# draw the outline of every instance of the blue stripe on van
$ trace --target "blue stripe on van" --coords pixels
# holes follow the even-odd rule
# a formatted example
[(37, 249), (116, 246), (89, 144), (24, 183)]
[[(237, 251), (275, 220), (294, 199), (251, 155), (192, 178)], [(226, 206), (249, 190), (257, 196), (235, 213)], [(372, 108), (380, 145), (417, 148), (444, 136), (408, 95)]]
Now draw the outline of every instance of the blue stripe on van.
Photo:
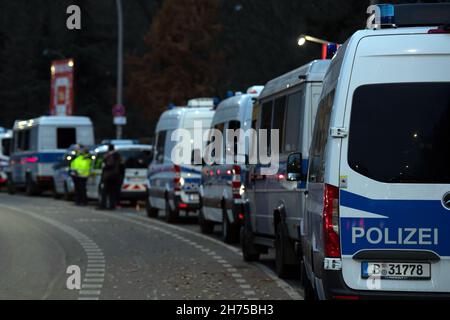
[[(340, 206), (362, 211), (361, 217), (341, 218), (340, 230), (343, 255), (352, 255), (361, 250), (386, 249), (421, 250), (427, 250), (435, 252), (441, 256), (450, 256), (450, 211), (445, 209), (440, 200), (380, 200), (367, 198), (341, 189), (340, 196)], [(387, 218), (363, 218), (363, 212), (380, 215)], [(363, 229), (364, 236), (360, 236)]]
[(15, 155), (11, 157), (12, 160), (16, 160), (24, 158), (36, 157), (39, 159), (38, 163), (57, 163), (61, 162), (63, 157), (65, 153), (63, 152), (51, 153), (47, 152), (41, 152), (43, 153), (38, 152), (35, 152), (31, 153), (24, 153)]

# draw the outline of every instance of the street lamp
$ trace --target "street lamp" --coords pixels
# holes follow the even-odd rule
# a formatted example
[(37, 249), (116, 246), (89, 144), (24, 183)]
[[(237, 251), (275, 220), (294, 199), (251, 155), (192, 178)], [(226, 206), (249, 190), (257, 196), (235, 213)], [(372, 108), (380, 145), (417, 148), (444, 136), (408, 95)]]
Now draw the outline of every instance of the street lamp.
[(328, 46), (330, 45), (334, 45), (338, 46), (336, 43), (321, 39), (308, 35), (301, 35), (299, 36), (297, 44), (300, 46), (304, 46), (307, 42), (311, 42), (316, 43), (322, 45), (322, 59), (327, 59), (328, 53)]
[(302, 35), (299, 37), (298, 44), (299, 46), (303, 46), (308, 40), (308, 42), (312, 42), (324, 45), (324, 44), (327, 45), (333, 42), (331, 42), (314, 37), (307, 35)]
[[(117, 96), (116, 107), (123, 110), (123, 19), (122, 0), (116, 0), (117, 13), (118, 23), (118, 43), (117, 66)], [(116, 126), (116, 138), (121, 140), (122, 136), (122, 126), (117, 123)]]

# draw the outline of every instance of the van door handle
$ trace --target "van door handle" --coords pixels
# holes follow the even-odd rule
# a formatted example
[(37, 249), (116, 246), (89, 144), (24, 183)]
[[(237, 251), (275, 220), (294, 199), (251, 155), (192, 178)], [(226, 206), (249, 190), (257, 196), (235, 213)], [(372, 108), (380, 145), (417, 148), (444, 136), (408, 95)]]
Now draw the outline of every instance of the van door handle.
[(309, 191), (304, 191), (304, 195), (306, 196), (309, 195)]

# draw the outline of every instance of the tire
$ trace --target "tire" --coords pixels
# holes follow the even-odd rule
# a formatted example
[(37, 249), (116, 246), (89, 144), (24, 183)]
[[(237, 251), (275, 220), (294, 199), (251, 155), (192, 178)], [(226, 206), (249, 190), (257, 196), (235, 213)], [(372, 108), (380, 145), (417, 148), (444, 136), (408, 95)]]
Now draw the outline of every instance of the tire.
[(72, 199), (72, 198), (68, 190), (68, 187), (66, 182), (64, 182), (64, 189), (63, 200), (67, 201), (71, 201)]
[(39, 191), (36, 185), (28, 175), (26, 182), (25, 192), (27, 196), (37, 196), (39, 193)]
[(239, 241), (239, 230), (236, 224), (231, 224), (228, 218), (227, 210), (223, 207), (223, 212), (222, 217), (223, 215), (222, 224), (222, 238), (225, 243), (230, 244), (238, 243)]
[(314, 289), (308, 277), (307, 278), (306, 269), (304, 263), (304, 261), (302, 261), (300, 266), (301, 274), (301, 283), (304, 289), (304, 299), (306, 300), (313, 301), (317, 300), (317, 297)]
[(7, 187), (7, 191), (9, 195), (14, 195), (16, 193), (16, 189), (14, 185), (13, 181), (11, 177), (11, 175), (8, 176)]
[(253, 233), (251, 229), (251, 225), (249, 220), (246, 218), (242, 227), (241, 228), (241, 233), (240, 237), (241, 245), (243, 256), (243, 260), (246, 262), (254, 262), (259, 260), (260, 258), (260, 253), (257, 249), (253, 241)]
[(276, 272), (279, 277), (283, 279), (290, 278), (293, 276), (294, 270), (294, 266), (286, 262), (288, 255), (288, 250), (294, 250), (293, 245), (287, 236), (287, 232), (285, 230), (284, 225), (280, 222), (278, 222), (276, 228), (275, 251), (275, 266)]
[(214, 231), (214, 226), (216, 225), (210, 221), (206, 220), (204, 216), (203, 209), (200, 209), (199, 216), (199, 222), (200, 230), (202, 234), (212, 234)]
[(173, 224), (177, 222), (178, 222), (179, 216), (179, 214), (177, 210), (172, 210), (170, 207), (169, 201), (166, 197), (165, 210), (165, 219), (167, 223)]
[(57, 193), (57, 191), (55, 187), (56, 186), (53, 186), (52, 195), (55, 200), (57, 200), (61, 199), (61, 195)]
[(156, 208), (152, 207), (150, 202), (148, 198), (147, 197), (146, 204), (146, 208), (147, 216), (150, 218), (158, 218), (159, 212), (160, 211)]

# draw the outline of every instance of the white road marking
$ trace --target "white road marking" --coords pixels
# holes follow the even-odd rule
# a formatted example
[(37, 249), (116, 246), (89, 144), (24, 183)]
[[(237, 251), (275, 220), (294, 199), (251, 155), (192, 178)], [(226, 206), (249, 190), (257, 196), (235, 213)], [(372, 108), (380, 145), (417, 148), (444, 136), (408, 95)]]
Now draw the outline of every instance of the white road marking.
[[(170, 234), (173, 233), (162, 228), (168, 228), (208, 241), (225, 248), (234, 253), (242, 257), (242, 253), (240, 249), (229, 245), (223, 242), (205, 235), (186, 229), (157, 220), (145, 218), (132, 213), (126, 213), (125, 217), (117, 215), (109, 216), (119, 220), (125, 221), (148, 228), (159, 231), (166, 234)], [(285, 281), (277, 277), (272, 270), (260, 263), (250, 263), (255, 267), (265, 274), (273, 281), (293, 300), (304, 300), (303, 296), (294, 288)], [(106, 213), (90, 210), (93, 213), (102, 215), (106, 215)], [(213, 256), (217, 255), (216, 252), (212, 251), (206, 254)], [(235, 279), (239, 281), (239, 278)]]
[(100, 290), (82, 290), (78, 293), (81, 295), (89, 295), (98, 296), (102, 293), (101, 292)]
[[(95, 253), (91, 252), (91, 250), (83, 247), (88, 244), (94, 246), (98, 248), (97, 244), (84, 234), (70, 226), (64, 224), (58, 221), (29, 210), (27, 211), (23, 210), (19, 208), (11, 207), (6, 205), (0, 204), (0, 206), (10, 210), (24, 214), (53, 226), (69, 235), (76, 240), (83, 250), (88, 258), (87, 265), (91, 264), (93, 260), (92, 259), (93, 256), (102, 258), (102, 262), (104, 262), (104, 256), (100, 249), (96, 249)], [(93, 298), (98, 299), (101, 294), (101, 290), (94, 290), (96, 291), (91, 291), (91, 295), (98, 296)], [(78, 295), (86, 295), (89, 290), (80, 290)], [(96, 276), (102, 280), (101, 283), (103, 283), (104, 275), (104, 270), (101, 271), (103, 272), (102, 277)], [(89, 273), (86, 273), (84, 281), (85, 281)]]
[[(236, 248), (216, 239), (210, 237), (181, 227), (164, 223), (158, 220), (150, 219), (139, 216), (135, 214), (129, 214), (133, 218), (127, 219), (128, 221), (139, 220), (149, 222), (158, 225), (165, 226), (172, 229), (203, 239), (221, 246), (226, 248), (232, 252), (242, 257), (242, 253), (240, 249)], [(277, 284), (279, 288), (283, 290), (291, 299), (296, 300), (303, 300), (304, 298), (302, 294), (298, 292), (295, 288), (285, 281), (281, 279), (269, 268), (262, 264), (257, 262), (249, 263), (254, 266), (264, 273), (273, 281)]]

